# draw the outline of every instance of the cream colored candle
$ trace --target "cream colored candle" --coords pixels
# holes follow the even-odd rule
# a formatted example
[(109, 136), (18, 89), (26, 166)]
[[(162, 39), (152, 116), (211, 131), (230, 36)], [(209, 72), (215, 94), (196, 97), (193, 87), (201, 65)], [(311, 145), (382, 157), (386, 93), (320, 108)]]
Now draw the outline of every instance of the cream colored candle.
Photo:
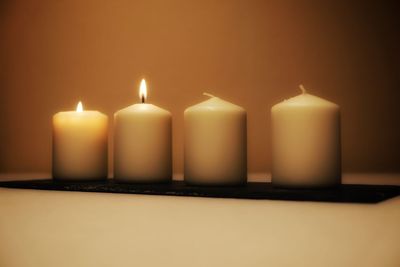
[(132, 105), (115, 113), (114, 118), (114, 178), (118, 181), (123, 182), (142, 183), (167, 182), (171, 180), (172, 176), (172, 120), (170, 112), (154, 105), (145, 103), (147, 92), (146, 84), (143, 79), (140, 86), (140, 96), (142, 103)]
[(185, 110), (184, 115), (185, 140), (184, 147), (184, 178), (187, 183), (197, 185), (236, 185), (245, 183), (247, 179), (247, 141), (246, 112), (243, 108), (208, 94), (204, 94), (212, 98), (190, 107)]
[(276, 185), (291, 187), (323, 187), (335, 185), (341, 182), (341, 154), (340, 131), (340, 109), (338, 105), (318, 97), (308, 94), (301, 85), (302, 94), (284, 101), (273, 106), (271, 111), (272, 127), (272, 152), (273, 156), (272, 173), (272, 182)]
[(84, 111), (80, 101), (76, 111), (59, 112), (53, 116), (53, 160), (52, 165), (53, 178), (64, 180), (94, 180), (107, 178), (108, 162), (107, 156), (108, 122), (107, 116), (97, 111)]

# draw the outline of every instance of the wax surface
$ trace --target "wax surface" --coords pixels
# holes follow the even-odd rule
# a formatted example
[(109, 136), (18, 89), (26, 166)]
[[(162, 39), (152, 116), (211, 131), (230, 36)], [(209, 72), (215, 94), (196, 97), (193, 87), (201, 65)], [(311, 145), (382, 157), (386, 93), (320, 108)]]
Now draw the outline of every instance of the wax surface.
[(223, 100), (217, 97), (212, 98), (186, 109), (184, 114), (185, 132), (184, 155), (184, 171), (185, 181), (192, 184), (205, 185), (227, 185), (240, 184), (245, 182), (247, 177), (246, 112), (243, 108)]
[(274, 184), (286, 186), (303, 187), (309, 187), (330, 186), (340, 182), (341, 170), (340, 119), (340, 110), (338, 105), (318, 97), (305, 93), (284, 101), (272, 107), (271, 113), (272, 119), (272, 152), (273, 156), (272, 175), (272, 180)]
[(172, 120), (170, 112), (151, 104), (134, 104), (115, 113), (114, 118), (114, 178), (119, 181), (128, 182), (165, 182), (170, 180), (172, 176)]
[(53, 177), (57, 179), (69, 180), (90, 180), (107, 178), (108, 163), (107, 152), (108, 126), (108, 119), (106, 115), (96, 111), (87, 111), (79, 112), (72, 111), (68, 112), (59, 112), (53, 116)]

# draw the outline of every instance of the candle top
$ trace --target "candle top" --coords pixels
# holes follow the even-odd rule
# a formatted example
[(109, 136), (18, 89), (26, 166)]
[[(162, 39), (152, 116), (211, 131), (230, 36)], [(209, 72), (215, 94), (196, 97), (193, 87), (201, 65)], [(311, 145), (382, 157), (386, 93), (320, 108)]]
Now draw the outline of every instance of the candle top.
[(215, 96), (208, 93), (203, 93), (203, 95), (210, 97), (209, 99), (189, 107), (184, 112), (195, 111), (197, 110), (202, 111), (206, 110), (209, 111), (223, 110), (232, 111), (245, 112), (245, 109), (239, 106), (224, 100), (220, 99), (220, 98)]
[(140, 113), (145, 114), (155, 114), (166, 115), (170, 116), (171, 114), (169, 111), (152, 104), (144, 103), (137, 103), (122, 109), (116, 112), (115, 115), (120, 114), (136, 114)]
[(61, 125), (68, 126), (66, 125), (88, 128), (99, 127), (108, 121), (108, 116), (98, 111), (90, 110), (81, 111), (77, 110), (75, 111), (64, 111), (54, 114), (53, 119), (53, 124), (57, 127)]
[(83, 105), (81, 101), (79, 101), (77, 105), (75, 110), (69, 111), (61, 111), (55, 114), (55, 115), (70, 116), (82, 117), (87, 116), (91, 116), (99, 114), (105, 115), (100, 112), (95, 110), (84, 110)]
[(273, 106), (272, 109), (276, 109), (282, 107), (301, 107), (299, 106), (308, 107), (313, 106), (318, 107), (322, 107), (333, 108), (338, 109), (339, 107), (337, 104), (314, 95), (309, 94), (305, 89), (303, 85), (299, 85), (302, 92), (301, 94), (288, 99), (281, 102)]
[(53, 118), (56, 119), (56, 118), (60, 120), (86, 120), (89, 118), (96, 118), (100, 117), (103, 118), (107, 118), (107, 115), (104, 114), (98, 111), (92, 110), (87, 110), (83, 111), (62, 111), (55, 114), (54, 114)]

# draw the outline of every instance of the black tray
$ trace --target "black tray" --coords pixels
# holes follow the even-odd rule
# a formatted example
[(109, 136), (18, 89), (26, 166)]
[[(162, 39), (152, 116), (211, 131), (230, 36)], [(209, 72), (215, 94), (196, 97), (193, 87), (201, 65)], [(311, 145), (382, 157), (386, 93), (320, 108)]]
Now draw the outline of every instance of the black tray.
[(182, 196), (224, 198), (253, 199), (287, 200), (306, 201), (334, 202), (345, 203), (377, 203), (394, 197), (400, 195), (400, 186), (384, 185), (367, 185), (345, 184), (333, 188), (325, 189), (288, 189), (275, 187), (270, 183), (254, 182), (250, 182), (243, 186), (231, 187), (206, 187), (186, 185), (183, 181), (176, 181), (166, 184), (125, 184), (117, 183), (110, 179), (105, 181), (87, 182), (65, 182), (46, 179), (47, 180), (14, 181), (0, 182), (0, 187), (27, 189), (49, 190), (70, 191), (111, 193), (141, 194), (154, 195)]

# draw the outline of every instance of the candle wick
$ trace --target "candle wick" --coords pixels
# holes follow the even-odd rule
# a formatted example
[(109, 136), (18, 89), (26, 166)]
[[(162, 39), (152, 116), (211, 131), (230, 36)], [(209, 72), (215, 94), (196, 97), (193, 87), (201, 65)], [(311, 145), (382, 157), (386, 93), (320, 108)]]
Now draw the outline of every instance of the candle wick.
[(303, 95), (304, 93), (305, 95), (306, 91), (305, 87), (301, 84), (299, 86), (302, 92)]
[(141, 97), (141, 102), (144, 103), (145, 103), (145, 98), (143, 94)]
[(210, 97), (215, 97), (215, 96), (206, 92), (203, 92), (203, 95)]

